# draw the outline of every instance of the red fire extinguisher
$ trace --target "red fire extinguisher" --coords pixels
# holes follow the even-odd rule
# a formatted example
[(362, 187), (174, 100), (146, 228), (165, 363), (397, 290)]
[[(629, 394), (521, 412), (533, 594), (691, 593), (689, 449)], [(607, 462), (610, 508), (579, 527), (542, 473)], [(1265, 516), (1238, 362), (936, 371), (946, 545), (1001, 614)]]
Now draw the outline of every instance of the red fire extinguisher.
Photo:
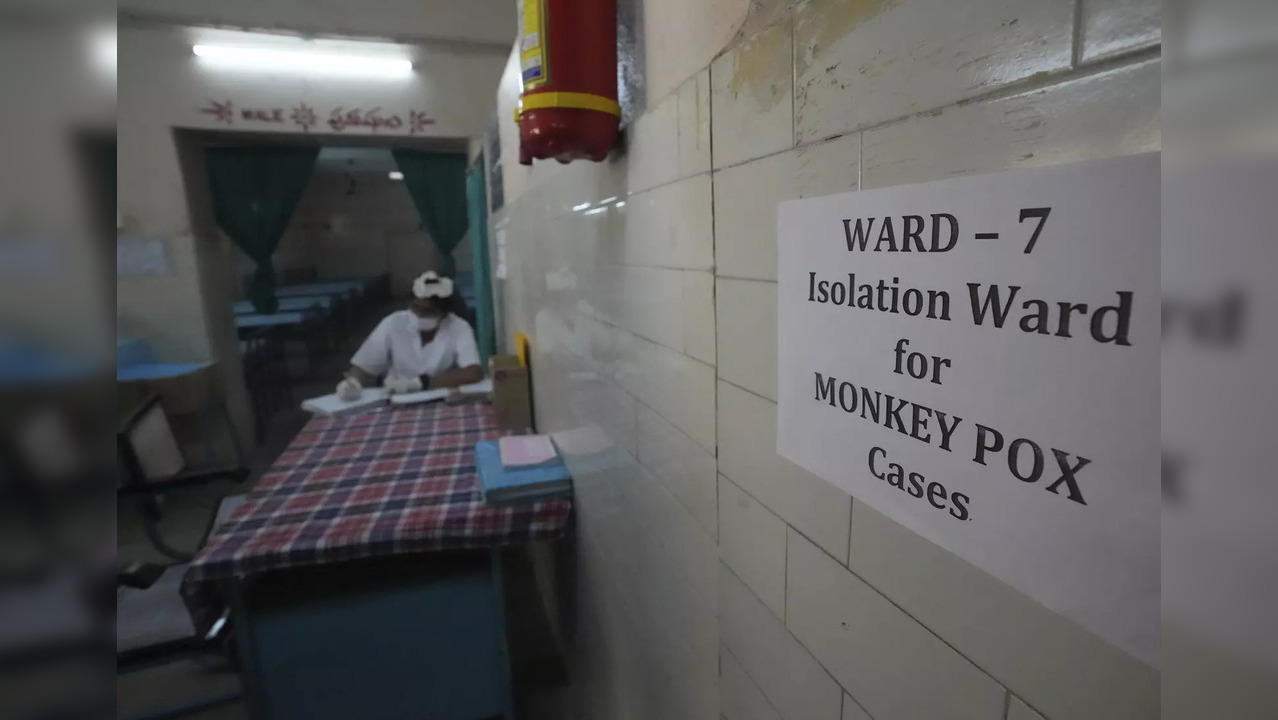
[(615, 0), (520, 0), (520, 56), (523, 92), (515, 117), (520, 126), (520, 164), (531, 165), (533, 159), (554, 158), (563, 164), (580, 157), (597, 162), (603, 160), (615, 144), (620, 120), (620, 108), (617, 101), (616, 18)]

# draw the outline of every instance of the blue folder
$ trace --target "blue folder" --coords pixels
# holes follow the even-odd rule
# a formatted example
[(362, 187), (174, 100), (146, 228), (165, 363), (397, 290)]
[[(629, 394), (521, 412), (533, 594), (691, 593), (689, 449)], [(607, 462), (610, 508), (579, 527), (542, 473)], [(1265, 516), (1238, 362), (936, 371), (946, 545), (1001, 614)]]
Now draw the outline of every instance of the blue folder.
[(513, 504), (551, 498), (572, 496), (571, 476), (566, 465), (558, 458), (554, 464), (527, 468), (509, 469), (503, 467), (500, 457), (499, 444), (495, 441), (478, 442), (475, 447), (476, 464), (482, 494), (486, 503), (493, 505)]

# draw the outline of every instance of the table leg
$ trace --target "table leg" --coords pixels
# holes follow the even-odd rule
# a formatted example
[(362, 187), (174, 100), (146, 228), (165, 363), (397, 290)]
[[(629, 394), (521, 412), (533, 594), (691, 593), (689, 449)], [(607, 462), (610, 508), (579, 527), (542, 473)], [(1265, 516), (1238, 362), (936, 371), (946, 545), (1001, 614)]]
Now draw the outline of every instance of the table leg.
[(232, 578), (226, 582), (225, 589), (230, 608), (237, 653), (240, 661), (240, 669), (243, 703), (247, 717), (251, 720), (265, 720), (269, 717), (261, 687), (261, 679), (258, 667), (257, 651), (251, 630), (252, 617), (248, 613), (244, 595), (245, 591), (245, 578)]
[(499, 630), (502, 680), (501, 684), (504, 696), (501, 701), (504, 708), (503, 720), (514, 720), (512, 683), (507, 635), (503, 565), (501, 548), (490, 549), (491, 572), (490, 576), (495, 594), (497, 613), (497, 622)]

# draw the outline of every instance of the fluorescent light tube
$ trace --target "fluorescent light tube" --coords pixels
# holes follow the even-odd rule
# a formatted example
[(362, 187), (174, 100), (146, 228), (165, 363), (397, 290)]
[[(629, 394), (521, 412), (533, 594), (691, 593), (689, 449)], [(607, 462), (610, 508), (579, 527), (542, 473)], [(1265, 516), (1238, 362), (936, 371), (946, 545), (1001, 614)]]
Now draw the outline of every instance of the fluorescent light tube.
[(268, 71), (278, 71), (325, 75), (340, 75), (356, 77), (406, 77), (412, 74), (413, 64), (409, 60), (306, 51), (286, 50), (219, 45), (193, 45), (193, 53), (206, 63), (221, 67)]

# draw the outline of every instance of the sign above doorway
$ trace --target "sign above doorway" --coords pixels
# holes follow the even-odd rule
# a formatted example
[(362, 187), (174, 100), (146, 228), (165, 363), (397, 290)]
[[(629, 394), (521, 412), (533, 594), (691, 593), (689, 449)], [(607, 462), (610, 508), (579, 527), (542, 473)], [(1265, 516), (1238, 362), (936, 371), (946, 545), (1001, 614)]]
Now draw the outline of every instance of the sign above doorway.
[(322, 124), (337, 133), (364, 130), (373, 133), (383, 130), (394, 132), (406, 131), (411, 135), (423, 133), (437, 121), (425, 111), (414, 109), (408, 111), (406, 115), (385, 112), (379, 107), (368, 108), (337, 106), (325, 113), (303, 102), (289, 108), (240, 105), (229, 99), (223, 101), (211, 100), (198, 109), (198, 113), (211, 116), (217, 122), (226, 126), (247, 125), (288, 125), (306, 132)]

